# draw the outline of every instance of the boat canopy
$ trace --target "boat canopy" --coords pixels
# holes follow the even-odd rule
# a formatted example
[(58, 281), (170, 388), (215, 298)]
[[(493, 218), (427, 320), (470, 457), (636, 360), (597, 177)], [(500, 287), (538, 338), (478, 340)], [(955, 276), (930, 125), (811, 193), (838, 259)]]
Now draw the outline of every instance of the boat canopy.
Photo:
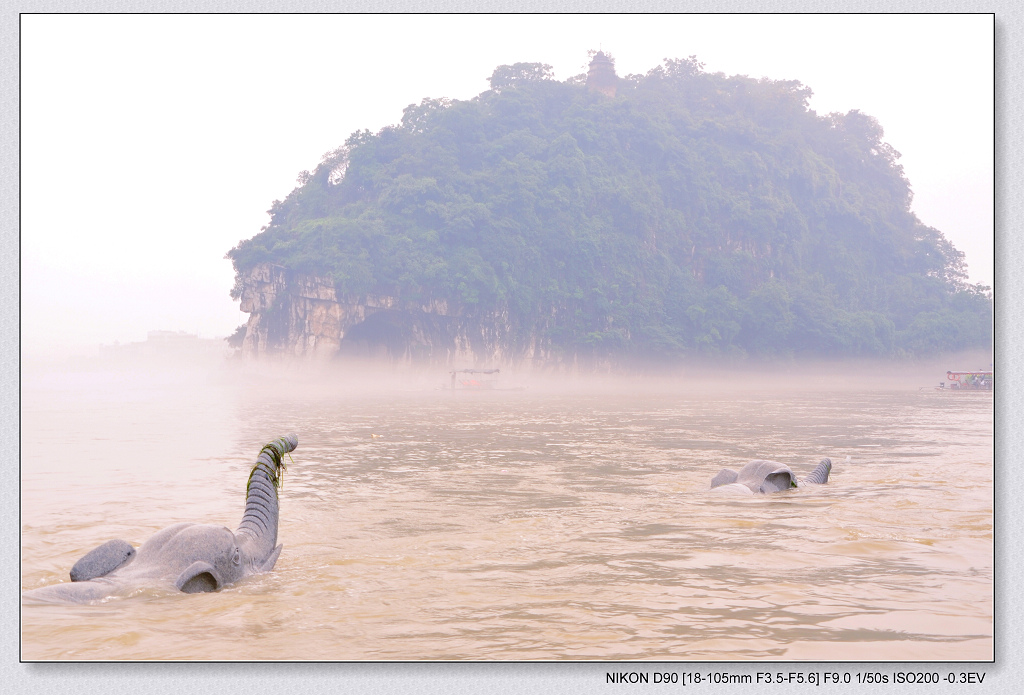
[(985, 390), (992, 390), (994, 379), (992, 370), (960, 371), (949, 370), (946, 375), (952, 389)]

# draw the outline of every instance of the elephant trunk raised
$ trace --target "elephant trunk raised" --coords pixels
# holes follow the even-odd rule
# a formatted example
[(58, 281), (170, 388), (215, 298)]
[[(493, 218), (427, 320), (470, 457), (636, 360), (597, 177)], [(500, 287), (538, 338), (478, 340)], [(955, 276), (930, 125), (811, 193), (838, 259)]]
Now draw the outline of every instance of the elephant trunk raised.
[(243, 556), (247, 559), (251, 572), (267, 571), (272, 568), (282, 548), (277, 542), (279, 511), (278, 489), (281, 483), (284, 466), (282, 457), (296, 448), (298, 444), (297, 437), (293, 434), (272, 441), (263, 447), (251, 472), (247, 486), (246, 505), (242, 520), (235, 533)]

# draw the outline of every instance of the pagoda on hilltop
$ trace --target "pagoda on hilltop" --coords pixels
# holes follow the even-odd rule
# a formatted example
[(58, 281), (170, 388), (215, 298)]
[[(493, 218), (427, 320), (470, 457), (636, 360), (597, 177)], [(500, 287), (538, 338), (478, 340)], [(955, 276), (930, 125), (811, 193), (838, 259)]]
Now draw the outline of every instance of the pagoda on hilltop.
[(615, 96), (619, 79), (615, 72), (614, 59), (599, 50), (594, 56), (589, 66), (586, 83), (587, 87), (590, 91), (595, 91), (610, 97)]

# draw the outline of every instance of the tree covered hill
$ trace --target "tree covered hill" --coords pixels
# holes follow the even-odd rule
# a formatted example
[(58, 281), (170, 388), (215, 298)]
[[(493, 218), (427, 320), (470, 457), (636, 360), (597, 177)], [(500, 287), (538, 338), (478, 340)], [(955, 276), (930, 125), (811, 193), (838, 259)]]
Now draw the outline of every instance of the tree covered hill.
[(495, 69), (489, 89), (471, 100), (426, 99), (405, 109), (401, 123), (376, 132), (358, 131), (306, 173), (285, 200), (273, 202), (270, 225), (229, 252), (239, 278), (232, 295), (238, 298), (243, 274), (263, 262), (332, 280), (339, 293), (384, 295), (423, 303), (441, 299), (468, 321), (500, 316), (516, 337), (534, 336), (565, 356), (670, 358), (687, 355), (918, 355), (991, 345), (992, 302), (989, 288), (967, 284), (963, 255), (937, 230), (923, 225), (910, 210), (912, 190), (877, 120), (858, 111), (820, 116), (807, 107), (811, 91), (798, 82), (709, 74), (693, 56), (619, 79), (614, 97), (587, 88), (586, 75), (557, 82), (546, 64), (520, 63)]

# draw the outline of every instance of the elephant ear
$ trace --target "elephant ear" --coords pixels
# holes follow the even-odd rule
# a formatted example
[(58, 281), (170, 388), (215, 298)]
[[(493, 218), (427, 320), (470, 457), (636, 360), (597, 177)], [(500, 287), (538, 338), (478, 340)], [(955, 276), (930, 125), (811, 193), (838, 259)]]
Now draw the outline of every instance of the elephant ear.
[(786, 490), (797, 487), (796, 478), (788, 468), (772, 472), (766, 476), (760, 490), (763, 493), (768, 493)]
[(191, 565), (176, 579), (175, 586), (184, 593), (195, 593), (212, 592), (217, 590), (222, 586), (216, 577), (214, 567), (207, 562), (197, 561)]
[(72, 582), (86, 581), (106, 575), (129, 563), (136, 556), (136, 549), (127, 541), (115, 539), (98, 546), (78, 560), (70, 570), (70, 577)]

